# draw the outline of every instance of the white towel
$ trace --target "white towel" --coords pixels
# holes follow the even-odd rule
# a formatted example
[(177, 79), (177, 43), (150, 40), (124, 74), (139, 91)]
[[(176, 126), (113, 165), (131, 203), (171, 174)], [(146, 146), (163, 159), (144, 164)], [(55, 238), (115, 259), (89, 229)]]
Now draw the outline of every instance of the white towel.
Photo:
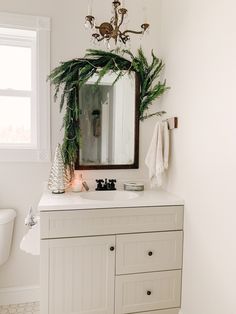
[(158, 121), (154, 129), (153, 135), (147, 155), (145, 159), (145, 163), (149, 169), (149, 178), (151, 183), (151, 187), (154, 187), (155, 185), (160, 186), (162, 185), (162, 178), (164, 171), (168, 169), (169, 149), (169, 136), (168, 123), (166, 122)]

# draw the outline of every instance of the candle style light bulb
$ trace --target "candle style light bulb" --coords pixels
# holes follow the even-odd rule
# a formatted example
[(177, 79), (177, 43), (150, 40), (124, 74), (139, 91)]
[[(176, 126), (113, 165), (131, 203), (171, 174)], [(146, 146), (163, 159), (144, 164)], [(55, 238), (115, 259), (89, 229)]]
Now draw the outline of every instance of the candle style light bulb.
[(143, 30), (142, 32), (139, 36), (139, 40), (142, 41), (144, 33), (143, 34)]
[(128, 10), (127, 12), (124, 16), (123, 26), (127, 27), (126, 26), (129, 24), (130, 20), (129, 22)]
[(85, 20), (84, 26), (87, 31), (91, 26), (89, 21), (86, 17)]
[(106, 39), (104, 39), (104, 44), (106, 49), (109, 50), (111, 48), (110, 43), (108, 38)]
[(93, 35), (90, 40), (90, 42), (94, 45), (96, 45), (96, 41), (97, 41), (95, 37)]
[(126, 44), (127, 49), (130, 50), (131, 48), (131, 41), (129, 39), (128, 42)]
[(94, 46), (97, 46), (98, 42), (97, 39), (94, 38), (93, 42)]
[(145, 32), (145, 33), (147, 37), (150, 33), (150, 27), (148, 27)]
[(91, 28), (92, 33), (95, 29), (95, 20), (94, 17), (91, 21), (91, 26), (90, 24)]

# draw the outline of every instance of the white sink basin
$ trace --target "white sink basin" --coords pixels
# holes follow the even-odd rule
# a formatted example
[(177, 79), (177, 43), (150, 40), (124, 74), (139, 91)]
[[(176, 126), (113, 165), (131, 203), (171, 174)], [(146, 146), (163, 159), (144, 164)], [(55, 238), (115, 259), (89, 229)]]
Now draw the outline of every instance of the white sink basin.
[(98, 201), (124, 201), (136, 198), (139, 196), (138, 193), (126, 191), (94, 191), (92, 192), (86, 192), (80, 193), (80, 196), (84, 199)]

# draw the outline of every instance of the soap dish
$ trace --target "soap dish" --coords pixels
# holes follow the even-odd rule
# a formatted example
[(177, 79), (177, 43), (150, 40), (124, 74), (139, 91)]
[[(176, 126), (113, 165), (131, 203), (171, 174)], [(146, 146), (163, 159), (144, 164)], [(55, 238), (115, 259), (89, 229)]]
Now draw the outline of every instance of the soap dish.
[(124, 190), (129, 191), (144, 191), (144, 184), (140, 183), (132, 182), (126, 182), (128, 183), (124, 183)]

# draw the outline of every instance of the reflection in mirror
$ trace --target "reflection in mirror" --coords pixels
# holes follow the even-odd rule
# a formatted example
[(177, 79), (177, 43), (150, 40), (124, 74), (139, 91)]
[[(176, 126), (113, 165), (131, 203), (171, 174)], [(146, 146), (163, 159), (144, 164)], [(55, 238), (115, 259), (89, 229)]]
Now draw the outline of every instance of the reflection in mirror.
[(80, 90), (80, 121), (81, 139), (79, 157), (79, 169), (96, 166), (113, 166), (117, 165), (130, 167), (137, 163), (135, 151), (135, 134), (137, 121), (136, 112), (136, 75), (133, 73), (128, 73), (123, 76), (113, 85), (116, 76), (114, 73), (106, 74), (97, 86), (95, 84), (98, 78), (95, 74)]

